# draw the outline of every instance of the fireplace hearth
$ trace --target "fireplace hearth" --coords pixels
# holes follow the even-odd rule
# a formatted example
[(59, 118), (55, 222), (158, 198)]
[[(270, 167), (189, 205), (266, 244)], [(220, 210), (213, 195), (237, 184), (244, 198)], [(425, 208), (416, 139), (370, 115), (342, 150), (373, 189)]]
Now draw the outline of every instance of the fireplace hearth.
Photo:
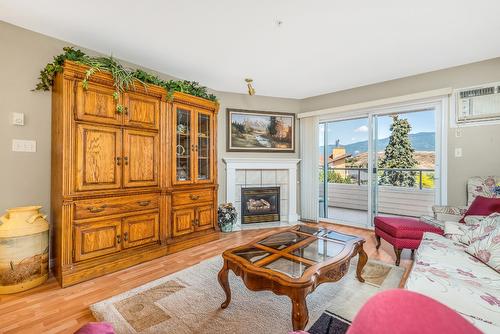
[(249, 188), (242, 188), (241, 193), (241, 220), (243, 224), (279, 221), (280, 219), (280, 187), (253, 187)]

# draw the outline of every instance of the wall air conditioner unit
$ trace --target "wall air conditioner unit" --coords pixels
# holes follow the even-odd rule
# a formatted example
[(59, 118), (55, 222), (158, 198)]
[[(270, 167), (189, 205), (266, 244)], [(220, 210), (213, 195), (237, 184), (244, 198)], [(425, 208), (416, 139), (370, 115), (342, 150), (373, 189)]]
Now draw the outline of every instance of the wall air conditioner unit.
[(454, 91), (455, 109), (455, 122), (457, 125), (466, 124), (488, 123), (493, 121), (500, 122), (500, 82), (472, 87), (460, 89)]

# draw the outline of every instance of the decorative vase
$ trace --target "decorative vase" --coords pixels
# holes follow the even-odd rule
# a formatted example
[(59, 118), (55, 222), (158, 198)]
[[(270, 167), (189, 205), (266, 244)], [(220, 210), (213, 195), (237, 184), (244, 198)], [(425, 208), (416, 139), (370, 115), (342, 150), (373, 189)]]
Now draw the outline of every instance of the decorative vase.
[(233, 227), (233, 225), (231, 222), (230, 224), (226, 224), (224, 225), (220, 224), (220, 228), (222, 232), (231, 232)]
[(236, 208), (231, 204), (233, 203), (224, 203), (219, 205), (218, 212), (218, 224), (222, 232), (231, 232), (233, 228), (233, 226), (237, 219), (237, 213)]
[(47, 280), (48, 276), (49, 252), (49, 225), (45, 216), (40, 213), (41, 206), (30, 206), (8, 209), (6, 214), (0, 217), (0, 294), (8, 294), (23, 291), (37, 286), (43, 283)]

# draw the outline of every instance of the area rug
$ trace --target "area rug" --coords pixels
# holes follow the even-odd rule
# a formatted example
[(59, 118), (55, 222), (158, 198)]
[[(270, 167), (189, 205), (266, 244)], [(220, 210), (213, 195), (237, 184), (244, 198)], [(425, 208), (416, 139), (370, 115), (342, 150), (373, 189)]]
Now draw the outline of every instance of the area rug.
[[(154, 281), (106, 300), (93, 304), (90, 308), (97, 320), (111, 322), (118, 334), (139, 333), (174, 333), (178, 334), (199, 333), (286, 333), (291, 330), (291, 303), (287, 296), (278, 296), (268, 291), (256, 292), (248, 291), (243, 282), (230, 271), (229, 277), (232, 294), (232, 301), (226, 310), (220, 309), (220, 304), (224, 301), (225, 296), (217, 280), (217, 274), (222, 266), (222, 258), (218, 256), (181, 271)], [(405, 269), (370, 260), (365, 267), (366, 277), (370, 283), (360, 283), (355, 277), (355, 261), (353, 261), (347, 275), (337, 283), (322, 283), (307, 299), (309, 314), (309, 325), (313, 324), (325, 310), (350, 320), (369, 297), (382, 290), (398, 287)], [(390, 269), (383, 270), (384, 265)]]

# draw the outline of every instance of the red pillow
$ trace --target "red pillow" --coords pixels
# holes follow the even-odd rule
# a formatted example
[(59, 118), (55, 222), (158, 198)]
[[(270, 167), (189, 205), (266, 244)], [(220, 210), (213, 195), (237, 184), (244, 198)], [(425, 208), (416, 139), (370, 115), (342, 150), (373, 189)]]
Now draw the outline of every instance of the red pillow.
[(495, 212), (500, 212), (500, 198), (489, 198), (481, 196), (477, 196), (471, 204), (467, 211), (460, 221), (461, 223), (465, 223), (464, 218), (471, 215), (478, 216), (488, 216)]

